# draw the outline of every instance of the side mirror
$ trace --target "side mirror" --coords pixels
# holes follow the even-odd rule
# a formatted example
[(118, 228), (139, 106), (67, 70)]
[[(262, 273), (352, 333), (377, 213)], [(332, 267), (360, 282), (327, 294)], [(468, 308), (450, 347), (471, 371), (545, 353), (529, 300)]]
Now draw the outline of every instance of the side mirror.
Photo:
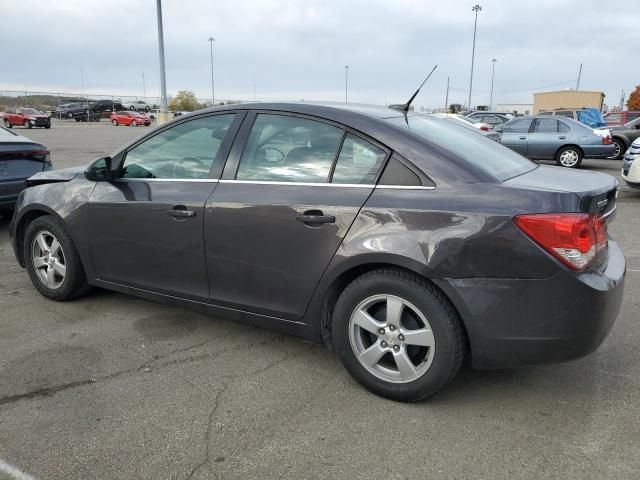
[(263, 150), (265, 155), (267, 163), (281, 163), (284, 161), (285, 157), (284, 153), (277, 149), (272, 147), (267, 147)]
[(635, 129), (640, 129), (640, 122), (635, 125)]
[(111, 157), (104, 157), (95, 160), (85, 171), (85, 175), (88, 180), (97, 182), (102, 181), (108, 181), (112, 180), (112, 174), (111, 170), (112, 166), (112, 161)]

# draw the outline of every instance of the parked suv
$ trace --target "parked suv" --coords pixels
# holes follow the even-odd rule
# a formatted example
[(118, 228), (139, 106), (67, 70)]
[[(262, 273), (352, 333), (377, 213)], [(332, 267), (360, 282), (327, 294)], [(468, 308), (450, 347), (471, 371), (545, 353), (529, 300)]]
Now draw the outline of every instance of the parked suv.
[(540, 115), (555, 115), (567, 117), (589, 126), (593, 128), (597, 128), (605, 126), (605, 123), (599, 110), (595, 108), (588, 108), (575, 109), (558, 109), (551, 111), (542, 111), (537, 114)]
[(124, 110), (124, 106), (122, 104), (119, 100), (99, 100), (90, 103), (91, 110), (97, 113), (109, 113), (117, 111)]
[(73, 119), (75, 114), (85, 113), (86, 108), (86, 103), (70, 103), (68, 104), (64, 104), (57, 107), (55, 111), (55, 115), (60, 118), (66, 118)]
[(623, 125), (627, 123), (640, 117), (640, 111), (622, 111), (620, 112), (609, 112), (603, 116), (605, 122), (607, 126), (616, 126)]
[(4, 112), (0, 113), (0, 117), (2, 117), (5, 127), (10, 128), (14, 126), (23, 126), (26, 128), (38, 127), (51, 128), (51, 121), (49, 115), (46, 114), (33, 108), (21, 107), (19, 108), (7, 108)]

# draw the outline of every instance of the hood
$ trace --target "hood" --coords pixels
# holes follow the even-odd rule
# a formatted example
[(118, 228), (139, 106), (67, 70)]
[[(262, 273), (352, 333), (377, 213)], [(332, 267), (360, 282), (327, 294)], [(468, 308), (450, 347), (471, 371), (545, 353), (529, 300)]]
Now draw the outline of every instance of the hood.
[(50, 183), (70, 181), (78, 175), (85, 171), (86, 166), (82, 166), (80, 167), (74, 167), (63, 169), (39, 172), (32, 176), (26, 180), (27, 186), (32, 186)]

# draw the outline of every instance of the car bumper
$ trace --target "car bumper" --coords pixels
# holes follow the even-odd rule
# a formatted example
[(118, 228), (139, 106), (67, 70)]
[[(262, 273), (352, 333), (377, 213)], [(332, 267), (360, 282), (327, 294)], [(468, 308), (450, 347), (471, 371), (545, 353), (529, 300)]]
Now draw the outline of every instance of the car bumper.
[(630, 186), (634, 188), (640, 188), (640, 161), (637, 160), (640, 159), (640, 155), (631, 155), (627, 152), (623, 158), (623, 161), (621, 173), (622, 179)]
[(483, 279), (479, 278), (457, 279), (437, 282), (454, 302), (464, 321), (469, 337), (473, 367), (483, 369), (506, 368), (544, 363), (560, 362), (584, 356), (594, 351), (602, 342), (612, 327), (621, 306), (626, 268), (624, 256), (616, 242), (609, 240), (609, 256), (606, 269), (602, 272), (573, 273), (565, 269), (549, 279)]
[(615, 151), (615, 147), (612, 143), (611, 145), (579, 145), (583, 151), (586, 158), (605, 158), (609, 157), (613, 155)]
[(15, 204), (19, 194), (26, 186), (25, 179), (12, 181), (4, 182), (0, 182), (0, 208), (12, 208)]

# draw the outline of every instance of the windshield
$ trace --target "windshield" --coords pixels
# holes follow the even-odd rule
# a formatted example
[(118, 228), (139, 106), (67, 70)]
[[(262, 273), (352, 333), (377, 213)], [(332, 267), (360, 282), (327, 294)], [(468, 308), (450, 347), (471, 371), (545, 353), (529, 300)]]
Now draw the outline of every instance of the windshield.
[(20, 112), (24, 114), (28, 114), (33, 115), (40, 114), (41, 112), (33, 108), (19, 108)]
[(640, 125), (640, 118), (637, 118), (630, 121), (623, 125), (624, 128), (633, 128), (637, 125)]
[(453, 153), (476, 168), (483, 171), (501, 181), (523, 174), (536, 168), (536, 164), (495, 141), (485, 137), (482, 133), (470, 130), (450, 121), (432, 116), (407, 116), (388, 119), (391, 123), (408, 129), (432, 143)]

